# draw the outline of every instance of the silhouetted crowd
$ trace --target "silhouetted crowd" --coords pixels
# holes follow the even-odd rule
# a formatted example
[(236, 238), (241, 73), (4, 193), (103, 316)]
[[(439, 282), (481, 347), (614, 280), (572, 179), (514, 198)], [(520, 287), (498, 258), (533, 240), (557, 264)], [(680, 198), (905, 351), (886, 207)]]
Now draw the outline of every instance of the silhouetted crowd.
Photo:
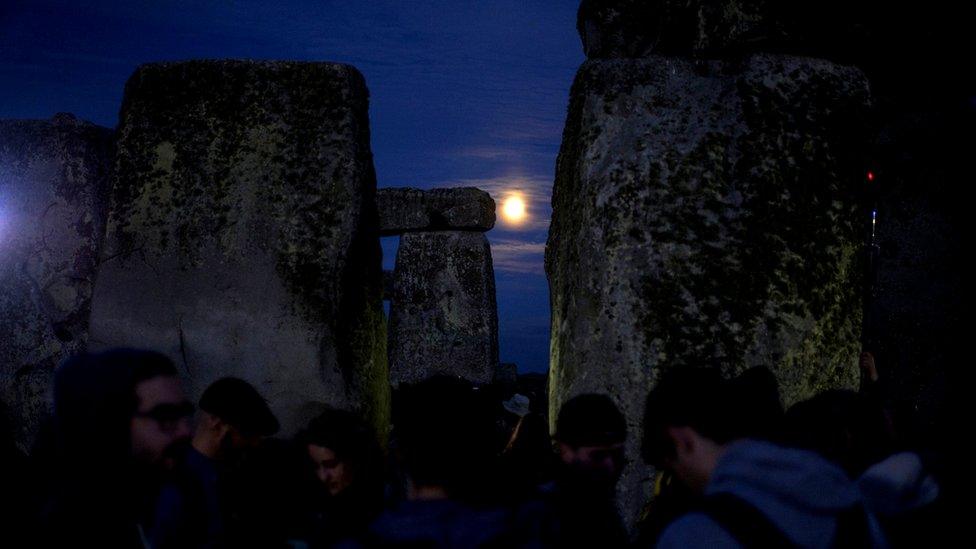
[[(643, 425), (630, 427), (610, 395), (581, 394), (563, 403), (551, 430), (542, 402), (497, 386), (476, 386), (460, 379), (441, 376), (397, 388), (393, 396), (391, 433), (380, 433), (351, 411), (323, 407), (294, 438), (275, 437), (280, 425), (265, 399), (248, 382), (228, 376), (211, 384), (196, 405), (187, 400), (172, 361), (157, 352), (120, 349), (72, 357), (57, 369), (53, 388), (54, 412), (28, 456), (16, 449), (9, 424), (2, 424), (2, 547), (216, 548), (527, 547), (935, 547), (945, 540), (946, 507), (937, 454), (908, 449), (870, 354), (862, 355), (862, 391), (827, 391), (784, 412), (775, 378), (765, 368), (755, 368), (729, 380), (713, 369), (678, 369), (662, 373), (645, 401)], [(654, 493), (635, 528), (625, 526), (617, 504), (617, 484), (626, 466), (627, 444), (640, 446), (642, 459), (655, 468)]]

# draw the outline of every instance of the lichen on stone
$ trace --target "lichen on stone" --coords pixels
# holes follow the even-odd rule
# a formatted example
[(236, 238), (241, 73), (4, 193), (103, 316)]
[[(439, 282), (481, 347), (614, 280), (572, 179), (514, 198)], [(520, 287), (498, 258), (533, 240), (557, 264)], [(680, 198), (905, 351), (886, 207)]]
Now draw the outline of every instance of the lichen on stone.
[[(106, 261), (113, 261), (112, 276), (124, 280), (148, 264), (154, 276), (178, 266), (170, 314), (185, 323), (203, 322), (200, 302), (245, 324), (256, 322), (251, 311), (274, 310), (267, 337), (296, 338), (291, 349), (267, 348), (269, 365), (240, 365), (254, 376), (283, 356), (316, 356), (317, 364), (285, 364), (265, 378), (298, 410), (310, 410), (310, 400), (332, 401), (334, 405), (359, 407), (385, 433), (389, 393), (377, 380), (385, 377), (384, 341), (380, 289), (380, 255), (374, 198), (375, 180), (369, 143), (368, 94), (362, 75), (351, 66), (327, 63), (227, 61), (192, 61), (142, 65), (128, 82), (120, 118), (120, 148), (115, 169)], [(237, 324), (229, 323), (226, 345), (215, 360), (226, 361), (237, 352)], [(179, 348), (194, 354), (181, 326)], [(212, 272), (221, 272), (226, 281), (209, 280)], [(156, 322), (132, 314), (133, 323)], [(153, 330), (173, 330), (153, 323)], [(278, 288), (288, 296), (277, 301)]]
[(656, 378), (667, 368), (714, 366), (731, 375), (755, 364), (769, 366), (780, 381), (786, 403), (805, 398), (826, 387), (850, 387), (856, 382), (860, 314), (861, 211), (857, 189), (869, 96), (864, 77), (854, 69), (811, 59), (757, 54), (737, 61), (695, 61), (664, 57), (586, 61), (574, 83), (553, 194), (553, 214), (546, 254), (552, 309), (550, 412), (554, 415), (563, 401), (583, 391), (614, 394), (632, 426), (639, 427), (641, 402)]

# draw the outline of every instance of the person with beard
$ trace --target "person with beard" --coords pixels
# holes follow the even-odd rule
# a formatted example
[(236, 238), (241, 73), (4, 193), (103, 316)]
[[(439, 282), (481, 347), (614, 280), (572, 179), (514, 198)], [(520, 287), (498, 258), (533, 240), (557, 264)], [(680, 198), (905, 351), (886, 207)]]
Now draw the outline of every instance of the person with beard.
[(548, 491), (548, 498), (556, 521), (553, 546), (562, 547), (622, 547), (628, 544), (627, 534), (616, 507), (615, 490), (624, 466), (624, 445), (626, 438), (626, 420), (608, 395), (584, 394), (572, 398), (563, 405), (559, 413), (554, 438), (560, 460), (555, 481)]
[(49, 462), (62, 465), (55, 469), (54, 494), (44, 510), (39, 531), (40, 547), (84, 546), (114, 548), (144, 547), (148, 545), (147, 535), (159, 486), (176, 465), (178, 456), (189, 440), (190, 430), (189, 419), (194, 407), (185, 399), (172, 362), (162, 354), (145, 350), (116, 349), (98, 354), (84, 354), (70, 358), (56, 371), (54, 380), (53, 455)]
[(305, 450), (316, 479), (312, 524), (308, 535), (312, 547), (329, 547), (342, 540), (360, 536), (382, 510), (384, 493), (383, 457), (375, 433), (356, 415), (347, 411), (328, 408), (310, 422), (307, 429), (297, 438)]
[(280, 427), (278, 421), (256, 389), (244, 380), (232, 377), (225, 377), (214, 382), (205, 390), (199, 402), (200, 411), (190, 447), (186, 450), (179, 473), (161, 492), (152, 534), (152, 546), (156, 548), (177, 547), (219, 547), (225, 542), (227, 507), (221, 497), (223, 477), (222, 472), (234, 466), (248, 450), (258, 447), (265, 438), (276, 433)]

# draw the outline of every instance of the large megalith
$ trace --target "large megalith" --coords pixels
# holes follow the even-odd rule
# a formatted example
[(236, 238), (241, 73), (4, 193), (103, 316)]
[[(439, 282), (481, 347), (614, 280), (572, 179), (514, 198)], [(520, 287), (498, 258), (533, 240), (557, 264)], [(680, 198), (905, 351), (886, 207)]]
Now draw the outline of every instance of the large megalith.
[(587, 58), (639, 58), (651, 55), (693, 56), (699, 58), (716, 58), (760, 52), (800, 54), (847, 62), (863, 58), (865, 53), (877, 48), (877, 39), (887, 26), (891, 13), (878, 14), (882, 7), (871, 2), (854, 3), (834, 0), (582, 0), (577, 16), (577, 26)]
[(101, 265), (93, 299), (91, 323), (91, 344), (100, 348), (121, 345), (155, 348), (175, 360), (195, 398), (216, 378), (233, 374), (255, 384), (269, 401), (287, 433), (296, 431), (324, 404), (361, 411), (381, 429), (386, 425), (389, 399), (381, 295), (381, 265), (374, 197), (375, 179), (369, 142), (367, 89), (360, 73), (350, 66), (326, 63), (221, 61), (196, 61), (142, 65), (128, 81), (120, 117), (118, 152), (112, 184), (111, 207)]
[[(627, 454), (638, 464), (641, 414), (645, 395), (663, 369), (714, 365), (730, 374), (755, 365), (768, 365), (778, 377), (787, 404), (831, 387), (852, 387), (856, 384), (861, 316), (862, 254), (868, 211), (859, 207), (865, 120), (869, 104), (868, 85), (859, 70), (816, 59), (770, 55), (754, 55), (730, 61), (702, 61), (654, 56), (643, 59), (589, 60), (582, 66), (573, 85), (569, 112), (558, 162), (546, 262), (551, 294), (550, 417), (568, 399), (585, 391), (611, 394), (627, 417), (630, 430)], [(619, 486), (628, 521), (651, 489), (641, 482), (648, 472), (632, 464)]]
[(10, 408), (17, 441), (26, 450), (50, 406), (50, 386), (54, 369), (65, 357), (85, 349), (88, 333), (88, 317), (101, 237), (105, 223), (106, 194), (112, 155), (112, 131), (61, 113), (50, 120), (0, 120), (0, 397)]
[(643, 57), (653, 54), (684, 55), (701, 54), (722, 50), (758, 47), (780, 37), (783, 30), (772, 17), (769, 0), (582, 0), (577, 16), (577, 28), (581, 38), (584, 52), (590, 58), (618, 58)]
[(415, 382), (437, 374), (455, 375), (476, 383), (491, 383), (498, 361), (497, 312), (493, 269), (489, 242), (482, 232), (446, 231), (408, 233), (401, 237), (397, 254), (391, 303), (390, 334), (390, 372), (392, 384)]

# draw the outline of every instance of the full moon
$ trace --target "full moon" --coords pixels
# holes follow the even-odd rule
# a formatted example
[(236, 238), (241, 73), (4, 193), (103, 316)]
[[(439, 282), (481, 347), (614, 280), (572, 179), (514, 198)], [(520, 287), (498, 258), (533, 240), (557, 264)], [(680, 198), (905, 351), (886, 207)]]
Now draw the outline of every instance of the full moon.
[(506, 198), (502, 207), (502, 213), (505, 219), (511, 223), (520, 223), (526, 216), (526, 208), (525, 203), (521, 196), (517, 195), (512, 195)]

